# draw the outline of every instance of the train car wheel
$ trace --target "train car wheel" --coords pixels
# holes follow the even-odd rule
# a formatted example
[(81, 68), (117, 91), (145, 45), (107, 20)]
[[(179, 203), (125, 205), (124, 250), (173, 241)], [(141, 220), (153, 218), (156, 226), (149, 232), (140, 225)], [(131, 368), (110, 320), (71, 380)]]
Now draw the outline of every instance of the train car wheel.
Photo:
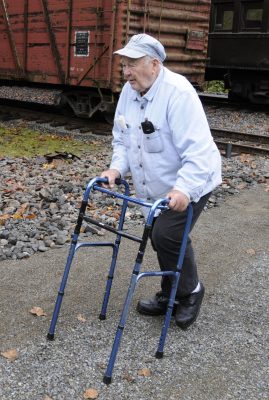
[(102, 115), (107, 123), (111, 125), (113, 125), (114, 121), (114, 112), (110, 111), (105, 111), (101, 113), (103, 114)]

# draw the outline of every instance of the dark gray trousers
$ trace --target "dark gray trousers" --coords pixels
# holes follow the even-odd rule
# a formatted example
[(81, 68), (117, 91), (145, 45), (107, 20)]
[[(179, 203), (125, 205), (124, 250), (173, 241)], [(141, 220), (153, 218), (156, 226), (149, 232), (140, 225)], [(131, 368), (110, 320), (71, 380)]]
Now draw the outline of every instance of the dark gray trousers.
[[(187, 212), (178, 212), (171, 210), (165, 210), (156, 219), (153, 226), (151, 234), (151, 239), (152, 245), (157, 254), (159, 264), (162, 271), (169, 270), (176, 270), (180, 246), (186, 219)], [(191, 240), (189, 237), (187, 246), (176, 296), (177, 298), (186, 296), (194, 290), (199, 282), (197, 268)], [(206, 203), (211, 194), (210, 192), (204, 196), (196, 203), (192, 203), (193, 207), (193, 217), (191, 227), (191, 231), (194, 226)], [(171, 288), (171, 277), (162, 277), (161, 287), (163, 293), (169, 297)]]

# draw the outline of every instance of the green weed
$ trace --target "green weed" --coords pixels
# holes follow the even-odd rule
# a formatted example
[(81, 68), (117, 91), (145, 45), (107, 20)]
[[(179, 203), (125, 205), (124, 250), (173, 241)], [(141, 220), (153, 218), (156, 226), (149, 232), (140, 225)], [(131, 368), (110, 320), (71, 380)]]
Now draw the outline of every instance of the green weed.
[(55, 135), (42, 133), (24, 128), (8, 128), (0, 125), (0, 156), (17, 157), (34, 157), (56, 152), (67, 152), (78, 156), (84, 152), (90, 152), (98, 150), (100, 146), (97, 142), (86, 142), (79, 141), (66, 137), (62, 137)]

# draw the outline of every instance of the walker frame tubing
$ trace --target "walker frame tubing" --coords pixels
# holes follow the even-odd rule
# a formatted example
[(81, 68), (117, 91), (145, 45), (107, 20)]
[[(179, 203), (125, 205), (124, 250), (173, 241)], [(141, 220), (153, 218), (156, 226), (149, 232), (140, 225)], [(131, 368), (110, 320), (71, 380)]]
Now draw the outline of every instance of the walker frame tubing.
[[(142, 239), (136, 237), (136, 236), (125, 234), (122, 230), (125, 218), (128, 202), (130, 202), (148, 207), (152, 207), (152, 204), (144, 202), (140, 199), (134, 197), (130, 197), (130, 192), (129, 185), (125, 180), (119, 179), (115, 180), (117, 185), (123, 185), (125, 189), (124, 194), (118, 193), (100, 186), (103, 183), (108, 183), (107, 178), (96, 177), (91, 180), (85, 189), (76, 224), (72, 238), (68, 255), (62, 279), (58, 293), (47, 337), (48, 340), (53, 340), (56, 326), (61, 307), (65, 289), (67, 282), (71, 266), (74, 256), (79, 249), (83, 247), (103, 246), (112, 247), (113, 251), (112, 258), (109, 270), (105, 292), (99, 319), (104, 320), (106, 317), (106, 312), (112, 284), (120, 244), (122, 236), (132, 240), (141, 242)], [(121, 213), (118, 224), (118, 230), (101, 223), (96, 224), (111, 231), (117, 235), (114, 243), (108, 242), (101, 242), (97, 243), (85, 242), (78, 243), (78, 239), (80, 232), (83, 220), (87, 220), (94, 221), (90, 218), (85, 217), (86, 210), (91, 191), (96, 190), (109, 195), (123, 200)], [(164, 210), (166, 202), (162, 200), (163, 206), (159, 207)], [(151, 219), (151, 224), (153, 222), (154, 212)], [(154, 210), (157, 208), (157, 204)]]
[[(175, 271), (158, 271), (160, 272), (149, 271), (140, 273), (140, 270), (156, 210), (166, 210), (168, 207), (169, 199), (159, 199), (152, 204), (131, 196), (128, 183), (124, 180), (120, 179), (115, 180), (117, 185), (124, 185), (125, 189), (125, 194), (118, 193), (101, 186), (102, 183), (108, 183), (107, 178), (96, 177), (90, 181), (85, 190), (71, 244), (63, 276), (58, 293), (52, 318), (47, 338), (53, 340), (57, 321), (61, 306), (65, 288), (67, 281), (73, 258), (77, 250), (83, 247), (103, 246), (112, 247), (113, 251), (112, 258), (109, 270), (101, 312), (98, 318), (102, 320), (106, 318), (106, 312), (110, 294), (121, 238), (126, 237), (129, 239), (140, 242), (140, 244), (124, 304), (119, 323), (115, 336), (106, 371), (103, 379), (104, 383), (109, 384), (112, 379), (112, 374), (121, 339), (127, 318), (129, 309), (137, 282), (144, 277), (154, 276), (156, 277), (171, 276), (172, 280), (172, 287), (161, 333), (158, 348), (155, 354), (156, 358), (162, 358), (166, 337), (172, 314), (177, 289), (179, 281), (193, 215), (193, 211), (191, 203), (188, 207), (187, 217), (181, 243), (177, 265)], [(121, 212), (117, 229), (96, 221), (84, 215), (85, 214), (91, 190), (97, 190), (113, 197), (119, 198), (123, 200)], [(122, 231), (125, 218), (125, 214), (128, 206), (128, 201), (146, 207), (150, 208), (146, 222), (142, 238), (137, 237), (126, 233)], [(83, 220), (93, 223), (116, 234), (116, 239), (114, 243), (108, 242), (83, 242), (77, 243)]]

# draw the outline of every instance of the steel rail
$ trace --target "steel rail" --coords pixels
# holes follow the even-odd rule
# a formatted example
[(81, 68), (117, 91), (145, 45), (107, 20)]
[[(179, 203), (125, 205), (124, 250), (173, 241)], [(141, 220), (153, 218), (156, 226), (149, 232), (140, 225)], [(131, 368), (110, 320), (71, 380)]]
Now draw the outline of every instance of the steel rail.
[(219, 149), (221, 149), (226, 150), (226, 154), (229, 151), (230, 155), (232, 151), (243, 153), (254, 154), (267, 155), (268, 157), (269, 153), (269, 148), (263, 147), (254, 146), (254, 145), (225, 141), (224, 140), (216, 139), (215, 142), (217, 145)]
[(230, 156), (232, 151), (254, 154), (269, 155), (269, 136), (254, 134), (250, 133), (238, 132), (215, 128), (211, 128), (211, 132), (215, 142), (219, 149), (226, 149), (226, 155)]
[(217, 138), (218, 137), (224, 137), (230, 140), (240, 140), (250, 142), (259, 143), (264, 145), (269, 144), (269, 136), (262, 135), (250, 133), (240, 132), (216, 128), (211, 128), (211, 132), (213, 136), (213, 137)]

